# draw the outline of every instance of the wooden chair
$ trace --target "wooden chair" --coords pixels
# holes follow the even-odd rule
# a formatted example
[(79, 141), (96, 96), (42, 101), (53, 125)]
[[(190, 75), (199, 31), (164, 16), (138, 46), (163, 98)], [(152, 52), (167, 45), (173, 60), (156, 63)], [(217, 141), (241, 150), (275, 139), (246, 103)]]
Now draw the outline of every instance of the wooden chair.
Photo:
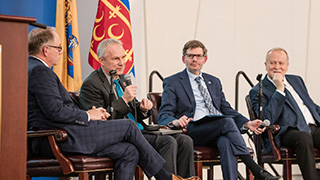
[[(195, 146), (194, 149), (194, 162), (196, 175), (200, 177), (202, 180), (203, 174), (202, 176), (202, 171), (203, 167), (209, 167), (208, 174), (208, 178), (209, 180), (213, 180), (214, 174), (214, 165), (220, 165), (220, 156), (217, 148), (201, 146)], [(153, 107), (151, 111), (151, 114), (150, 119), (151, 119), (153, 123), (158, 124), (157, 118), (159, 109), (161, 105), (161, 103), (162, 93), (153, 92), (149, 92), (147, 96), (153, 103)], [(254, 178), (253, 177), (251, 173), (247, 168), (246, 174), (248, 179), (252, 180)], [(253, 153), (252, 149), (248, 149), (252, 157)], [(244, 179), (241, 175), (241, 174), (238, 175), (239, 179)]]
[[(100, 180), (105, 179), (105, 175), (107, 172), (112, 172), (114, 163), (112, 159), (107, 157), (94, 157), (82, 155), (66, 155), (62, 153), (57, 144), (57, 142), (62, 142), (67, 140), (68, 136), (65, 130), (40, 130), (36, 131), (27, 131), (28, 143), (27, 173), (27, 179), (31, 180), (31, 177), (69, 177), (78, 176), (79, 180), (88, 180), (90, 175), (96, 174), (95, 178)], [(32, 151), (30, 142), (31, 138), (41, 138), (43, 137), (48, 138), (50, 146), (55, 158), (49, 158), (35, 155)], [(109, 173), (109, 177), (112, 177), (111, 174)]]
[[(28, 143), (27, 170), (27, 180), (31, 180), (32, 177), (70, 177), (77, 176), (81, 180), (87, 180), (91, 179), (91, 175), (95, 175), (95, 180), (106, 180), (106, 174), (108, 174), (108, 178), (111, 180), (113, 179), (112, 174), (113, 170), (114, 162), (111, 158), (107, 157), (95, 157), (84, 155), (73, 155), (62, 153), (58, 146), (56, 142), (62, 142), (67, 140), (68, 136), (66, 131), (62, 130), (40, 130), (36, 131), (27, 131)], [(30, 142), (31, 138), (47, 138), (54, 156), (53, 158), (45, 157), (36, 155), (32, 151), (32, 147)], [(142, 180), (143, 176), (141, 168), (137, 167), (135, 175), (135, 180)], [(75, 102), (78, 103), (78, 92), (69, 92)]]
[[(286, 180), (292, 180), (292, 164), (296, 164), (296, 155), (293, 149), (289, 147), (282, 146), (278, 148), (274, 140), (274, 136), (279, 133), (280, 127), (280, 126), (276, 124), (273, 125), (269, 127), (271, 128), (267, 128), (267, 136), (269, 140), (271, 149), (272, 149), (272, 152), (268, 153), (264, 152), (262, 148), (263, 147), (258, 147), (257, 144), (261, 145), (262, 138), (255, 136), (255, 140), (256, 150), (261, 149), (261, 152), (257, 152), (257, 154), (258, 158), (260, 162), (259, 163), (263, 168), (264, 164), (264, 163), (268, 163), (278, 177), (279, 173), (273, 168), (272, 164), (282, 164), (283, 166), (283, 179)], [(257, 119), (257, 116), (252, 106), (252, 104), (248, 95), (245, 98), (245, 99), (249, 114), (251, 120)], [(320, 160), (320, 150), (316, 148), (314, 149), (316, 160), (318, 163)]]

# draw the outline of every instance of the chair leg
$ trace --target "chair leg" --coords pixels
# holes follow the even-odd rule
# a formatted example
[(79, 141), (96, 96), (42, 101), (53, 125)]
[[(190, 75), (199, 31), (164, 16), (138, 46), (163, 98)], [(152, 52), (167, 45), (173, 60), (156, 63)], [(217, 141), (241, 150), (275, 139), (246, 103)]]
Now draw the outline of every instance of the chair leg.
[(286, 160), (284, 161), (283, 162), (283, 176), (284, 180), (292, 180), (292, 162), (290, 160)]
[(94, 180), (106, 180), (106, 173), (98, 173), (94, 175)]
[(213, 165), (209, 165), (208, 176), (208, 180), (213, 180), (214, 178), (214, 166)]
[(113, 172), (109, 172), (108, 175), (108, 180), (113, 180)]
[(135, 171), (135, 180), (143, 180), (144, 175), (142, 170), (138, 165)]
[(204, 179), (202, 177), (202, 166), (203, 168), (202, 162), (196, 161), (198, 162), (194, 162), (196, 177), (197, 175), (200, 179)]
[(89, 180), (89, 177), (88, 172), (80, 172), (78, 176), (79, 178), (79, 180)]

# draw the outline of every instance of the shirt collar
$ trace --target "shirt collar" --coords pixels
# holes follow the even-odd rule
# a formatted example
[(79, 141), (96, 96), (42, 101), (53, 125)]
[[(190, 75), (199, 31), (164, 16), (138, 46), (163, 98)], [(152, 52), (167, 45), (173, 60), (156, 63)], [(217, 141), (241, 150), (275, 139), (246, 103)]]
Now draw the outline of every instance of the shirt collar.
[(38, 57), (30, 55), (31, 57), (35, 58), (41, 62), (46, 66), (49, 68), (48, 64), (43, 61), (43, 60)]
[(203, 81), (202, 72), (200, 72), (200, 74), (198, 76), (194, 74), (192, 74), (187, 68), (187, 73), (189, 77), (189, 79), (195, 80), (195, 78), (199, 76)]

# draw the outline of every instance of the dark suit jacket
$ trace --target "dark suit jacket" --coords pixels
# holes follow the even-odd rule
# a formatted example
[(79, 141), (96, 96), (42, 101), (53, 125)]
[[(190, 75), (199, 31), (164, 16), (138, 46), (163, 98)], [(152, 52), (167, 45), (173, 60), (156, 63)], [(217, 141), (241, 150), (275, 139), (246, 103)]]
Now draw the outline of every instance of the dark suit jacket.
[[(67, 131), (70, 138), (65, 143), (61, 144), (62, 150), (66, 152), (87, 153), (92, 153), (94, 146), (95, 139), (87, 140), (92, 129), (86, 128), (88, 125), (88, 115), (75, 104), (55, 73), (36, 58), (29, 57), (28, 70), (28, 130), (37, 129), (50, 129), (54, 128), (59, 129), (63, 129)], [(75, 131), (80, 131), (84, 133), (75, 133)]]
[[(137, 159), (142, 168), (149, 178), (158, 172), (162, 168), (165, 161), (163, 159), (144, 138), (134, 123), (130, 120), (94, 121), (95, 120), (88, 121), (88, 116), (86, 111), (80, 109), (74, 102), (69, 94), (63, 86), (55, 73), (36, 58), (29, 57), (28, 75), (29, 79), (28, 86), (28, 129), (63, 129), (67, 131), (68, 135), (68, 140), (59, 144), (61, 150), (65, 152), (85, 154), (99, 156), (109, 156), (115, 161), (120, 160), (119, 163), (125, 162), (125, 166), (121, 165), (116, 162), (115, 171), (122, 172), (129, 172), (124, 175), (125, 179), (131, 179), (136, 165), (135, 156), (131, 155), (138, 155)], [(46, 144), (42, 139), (35, 143), (40, 143), (40, 147)], [(128, 161), (120, 159), (130, 157)]]
[[(103, 72), (101, 68), (91, 73), (84, 81), (81, 88), (80, 92), (79, 101), (82, 107), (87, 110), (92, 108), (92, 106), (101, 107), (106, 108), (104, 109), (109, 109), (110, 103), (109, 95), (111, 86), (109, 82)], [(123, 99), (119, 98), (113, 102), (113, 107), (115, 115), (112, 117), (115, 119), (121, 119), (125, 117), (130, 111), (135, 116), (133, 101), (135, 101), (137, 112), (137, 118), (140, 123), (142, 119), (148, 118), (149, 114), (145, 114), (141, 112), (140, 106), (140, 102), (135, 99), (132, 101), (127, 105)], [(124, 90), (125, 84), (124, 76), (120, 74), (119, 78), (120, 84)]]
[[(277, 92), (274, 84), (268, 79), (266, 75), (262, 82), (263, 84), (262, 90), (263, 92), (263, 119), (269, 119), (272, 124), (276, 124), (280, 125), (280, 130), (279, 134), (275, 138), (276, 143), (279, 147), (281, 145), (280, 140), (281, 135), (286, 131), (288, 127), (297, 127), (297, 115), (294, 109), (292, 104), (287, 100), (287, 96), (284, 96)], [(285, 75), (286, 79), (295, 90), (308, 108), (318, 124), (320, 121), (320, 107), (314, 103), (309, 95), (306, 87), (301, 77), (294, 75)], [(250, 91), (250, 98), (253, 106), (257, 114), (259, 109), (258, 100), (259, 84), (253, 87)], [(265, 141), (264, 146), (266, 150), (270, 150), (269, 146), (268, 141)]]
[[(165, 125), (176, 119), (178, 119), (184, 115), (188, 116), (194, 113), (196, 104), (190, 81), (186, 69), (185, 70), (169, 77), (164, 79), (163, 88), (162, 100), (161, 105), (158, 116), (158, 120), (159, 124)], [(227, 101), (223, 92), (221, 83), (219, 79), (211, 75), (204, 73), (202, 73), (205, 82), (212, 99), (214, 106), (221, 112), (225, 115), (233, 115), (236, 123), (239, 128), (249, 120), (243, 116), (231, 107)]]

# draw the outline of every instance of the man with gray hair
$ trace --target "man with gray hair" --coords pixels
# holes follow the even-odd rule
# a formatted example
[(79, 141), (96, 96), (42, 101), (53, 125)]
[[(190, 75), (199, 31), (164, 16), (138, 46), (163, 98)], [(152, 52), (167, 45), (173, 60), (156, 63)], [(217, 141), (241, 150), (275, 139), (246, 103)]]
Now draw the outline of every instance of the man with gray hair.
[[(47, 29), (35, 29), (30, 32), (28, 37), (29, 41), (28, 79), (28, 130), (51, 129), (62, 129), (68, 132), (68, 141), (58, 144), (60, 148), (63, 152), (69, 153), (84, 154), (95, 156), (108, 156), (114, 160), (114, 174), (116, 180), (132, 180), (136, 166), (139, 164), (149, 178), (155, 176), (157, 180), (183, 179), (169, 173), (163, 168), (164, 160), (152, 147), (141, 134), (139, 130), (133, 122), (129, 120), (106, 120), (111, 115), (102, 107), (97, 108), (94, 106), (87, 111), (80, 109), (79, 105), (73, 101), (70, 95), (61, 83), (58, 77), (50, 68), (58, 64), (59, 58), (63, 50), (59, 36), (52, 27)], [(34, 152), (46, 156), (53, 156), (48, 143), (45, 139), (32, 139), (32, 147)]]
[[(84, 109), (89, 109), (93, 106), (102, 107), (109, 110), (112, 104), (112, 119), (120, 119), (127, 118), (132, 120), (138, 127), (141, 130), (145, 128), (145, 124), (142, 120), (148, 118), (153, 104), (148, 98), (143, 98), (140, 103), (136, 98), (137, 92), (137, 87), (126, 82), (123, 72), (125, 67), (125, 60), (126, 54), (121, 42), (114, 39), (105, 39), (98, 45), (97, 54), (101, 67), (97, 70), (91, 73), (84, 81), (80, 91), (79, 100)], [(184, 134), (163, 135), (155, 134), (143, 134), (147, 140), (158, 152), (166, 161), (164, 167), (168, 172), (179, 175), (183, 177), (187, 177), (194, 176), (195, 174), (193, 159), (193, 143), (191, 138)], [(112, 72), (115, 73), (112, 78), (114, 82), (111, 81), (111, 76)], [(114, 94), (116, 98), (112, 98), (110, 94)], [(111, 84), (115, 84), (112, 88)]]
[[(284, 48), (274, 48), (269, 50), (266, 55), (265, 66), (267, 73), (262, 82), (263, 99), (262, 102), (263, 110), (262, 114), (264, 119), (269, 119), (271, 123), (280, 125), (280, 132), (274, 137), (275, 141), (278, 146), (282, 145), (290, 147), (294, 149), (299, 167), (305, 180), (314, 180), (318, 179), (316, 172), (314, 151), (313, 147), (320, 148), (320, 107), (316, 104), (314, 102), (309, 95), (303, 79), (299, 76), (286, 74), (289, 66), (289, 59), (288, 54)], [(259, 103), (258, 99), (259, 85), (257, 85), (250, 90), (250, 99), (257, 114), (259, 111)], [(266, 152), (271, 151), (269, 143), (265, 140), (263, 146)]]

